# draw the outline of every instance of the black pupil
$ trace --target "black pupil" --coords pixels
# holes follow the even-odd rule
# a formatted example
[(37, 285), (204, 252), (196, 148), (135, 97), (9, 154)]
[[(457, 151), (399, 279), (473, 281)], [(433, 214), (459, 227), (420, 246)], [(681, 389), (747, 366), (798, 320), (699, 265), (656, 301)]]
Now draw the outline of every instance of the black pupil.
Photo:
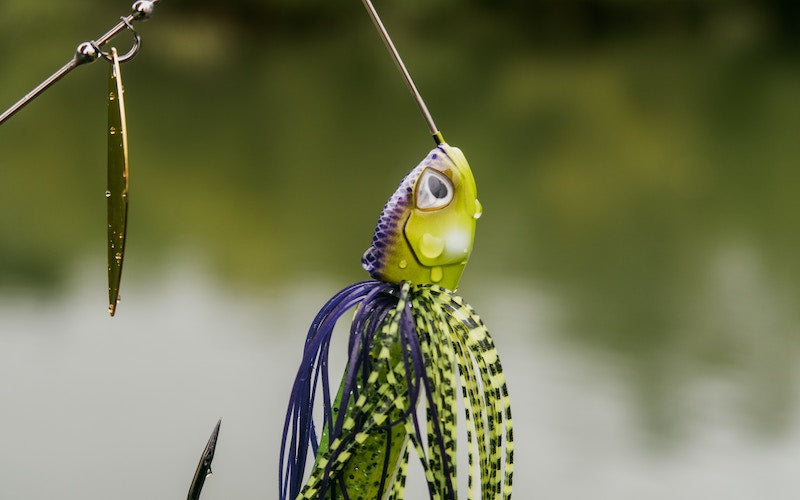
[(447, 187), (442, 180), (434, 176), (430, 176), (428, 182), (428, 186), (430, 191), (432, 195), (438, 199), (442, 199), (447, 197), (448, 193)]

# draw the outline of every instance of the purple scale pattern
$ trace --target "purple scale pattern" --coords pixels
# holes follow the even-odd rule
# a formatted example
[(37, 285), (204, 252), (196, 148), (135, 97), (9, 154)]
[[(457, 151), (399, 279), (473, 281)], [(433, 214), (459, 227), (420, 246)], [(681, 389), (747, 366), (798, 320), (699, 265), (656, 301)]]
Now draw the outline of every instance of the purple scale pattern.
[(362, 256), (362, 266), (373, 278), (381, 280), (386, 264), (387, 253), (402, 235), (403, 227), (409, 213), (409, 209), (413, 196), (412, 191), (417, 179), (422, 172), (438, 155), (433, 151), (402, 180), (399, 186), (384, 207), (381, 213), (373, 236), (371, 245)]

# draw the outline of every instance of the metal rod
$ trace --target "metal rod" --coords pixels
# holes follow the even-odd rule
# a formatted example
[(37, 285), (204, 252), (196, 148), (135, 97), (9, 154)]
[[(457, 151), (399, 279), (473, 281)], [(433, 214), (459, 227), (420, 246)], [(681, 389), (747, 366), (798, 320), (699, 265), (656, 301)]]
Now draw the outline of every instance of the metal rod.
[[(123, 30), (132, 26), (132, 22), (138, 20), (147, 20), (152, 14), (153, 8), (160, 0), (140, 0), (133, 3), (131, 15), (121, 17), (118, 23), (95, 41), (81, 43), (78, 47), (73, 58), (58, 70), (0, 115), (0, 126), (16, 113), (76, 67), (86, 63), (92, 62), (99, 56), (92, 49), (98, 49), (107, 43)], [(139, 40), (137, 35), (137, 45)]]
[(73, 69), (78, 66), (78, 59), (75, 57), (31, 91), (0, 115), (0, 125), (20, 110), (27, 104), (34, 99), (59, 80)]
[(392, 40), (371, 1), (372, 0), (363, 0), (364, 5), (378, 30), (380, 35), (402, 75), (423, 116), (436, 144), (440, 144), (444, 141), (441, 133), (436, 126), (432, 117), (413, 80)]

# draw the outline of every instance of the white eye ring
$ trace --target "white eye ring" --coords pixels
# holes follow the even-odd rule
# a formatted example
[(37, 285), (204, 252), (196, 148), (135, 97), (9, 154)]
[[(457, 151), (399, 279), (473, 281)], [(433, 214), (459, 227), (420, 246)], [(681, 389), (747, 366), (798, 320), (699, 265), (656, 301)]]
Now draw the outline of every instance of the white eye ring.
[(451, 180), (441, 173), (433, 169), (429, 168), (423, 171), (417, 184), (416, 197), (416, 205), (418, 209), (426, 210), (439, 209), (448, 205), (453, 200), (453, 186)]

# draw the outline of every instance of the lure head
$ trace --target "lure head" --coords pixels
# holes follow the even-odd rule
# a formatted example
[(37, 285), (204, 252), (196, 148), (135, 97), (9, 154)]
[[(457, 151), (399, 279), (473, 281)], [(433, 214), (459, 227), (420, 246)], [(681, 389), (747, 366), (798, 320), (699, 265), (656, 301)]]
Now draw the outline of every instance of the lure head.
[(362, 265), (374, 279), (394, 283), (408, 281), (415, 284), (435, 283), (454, 291), (472, 250), (477, 219), (483, 212), (477, 197), (475, 181), (466, 159), (460, 149), (441, 143), (417, 166), (405, 177), (382, 211), (371, 244), (362, 258)]

